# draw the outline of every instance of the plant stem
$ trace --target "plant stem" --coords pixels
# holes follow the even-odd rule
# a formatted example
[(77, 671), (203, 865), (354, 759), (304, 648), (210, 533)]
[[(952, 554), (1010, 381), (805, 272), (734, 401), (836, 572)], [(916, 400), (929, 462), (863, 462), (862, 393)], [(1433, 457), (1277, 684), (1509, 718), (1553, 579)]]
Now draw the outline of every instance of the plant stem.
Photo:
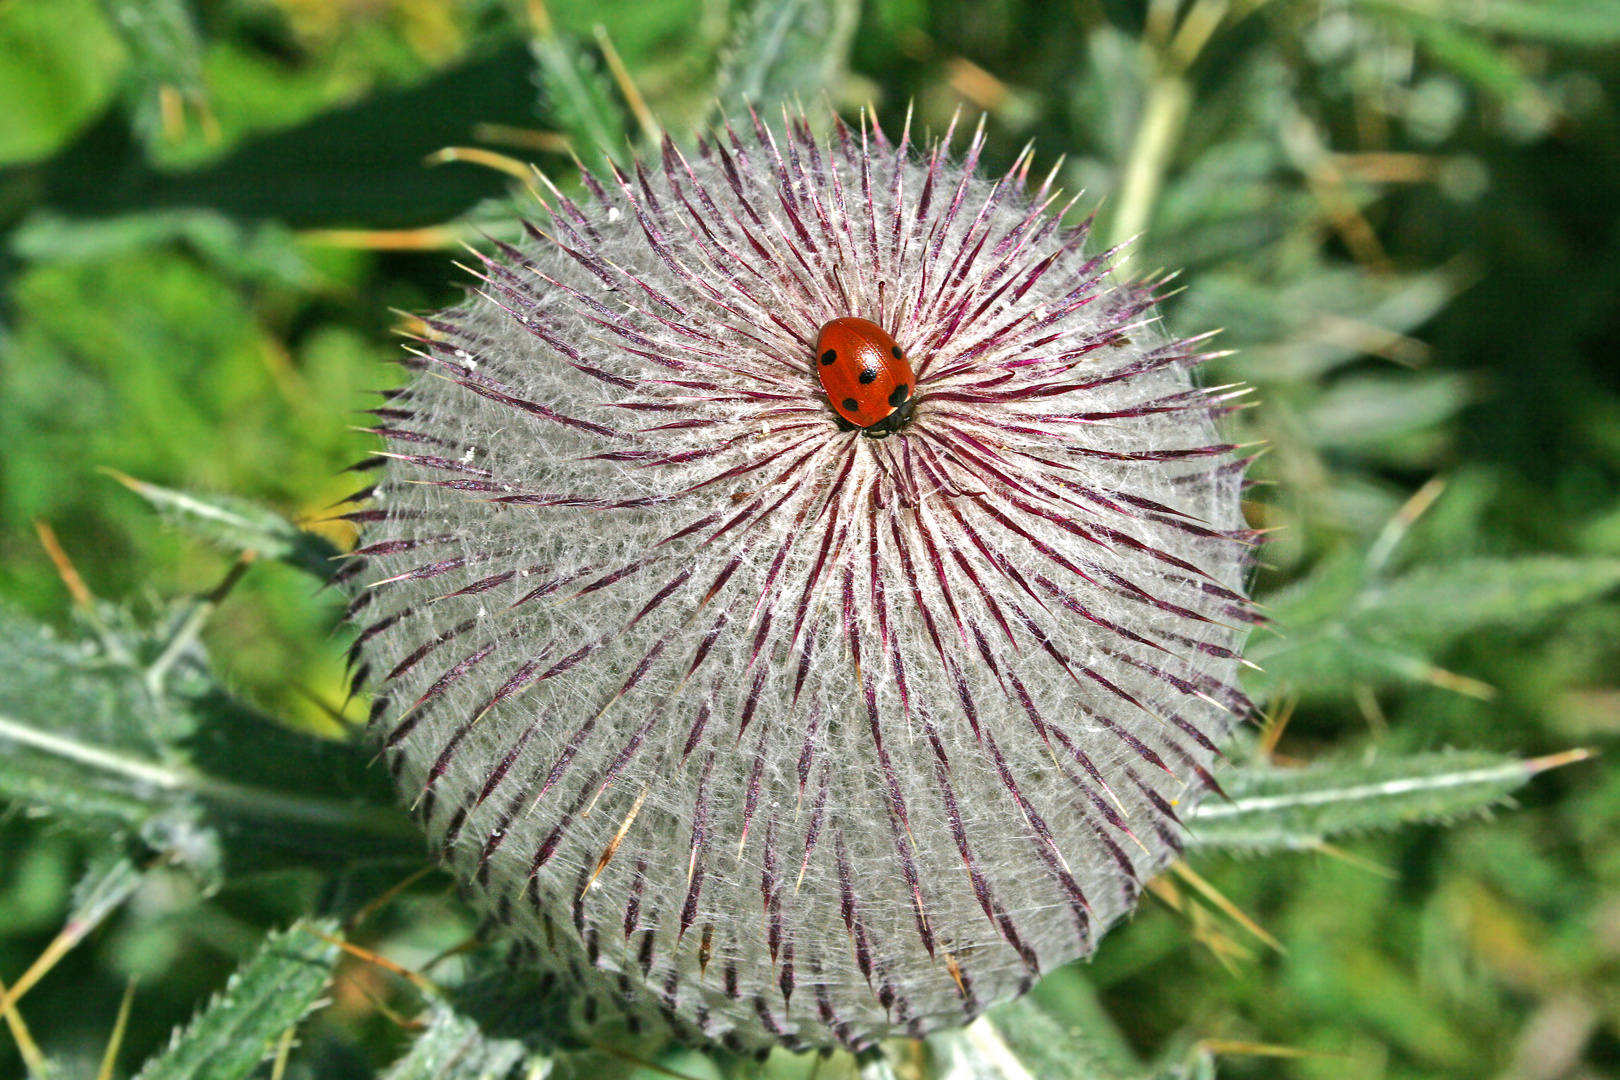
[(1122, 196), (1110, 237), (1110, 246), (1122, 245), (1145, 232), (1161, 188), (1170, 157), (1181, 136), (1191, 101), (1191, 89), (1179, 74), (1160, 72), (1149, 84), (1142, 115), (1121, 182)]

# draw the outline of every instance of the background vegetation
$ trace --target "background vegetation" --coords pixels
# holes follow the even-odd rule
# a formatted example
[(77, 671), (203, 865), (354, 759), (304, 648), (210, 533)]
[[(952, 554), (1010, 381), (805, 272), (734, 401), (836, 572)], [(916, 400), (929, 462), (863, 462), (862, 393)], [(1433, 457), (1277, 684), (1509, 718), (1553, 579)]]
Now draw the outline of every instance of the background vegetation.
[[(594, 164), (748, 101), (800, 100), (941, 134), (956, 111), (988, 118), (992, 172), (1030, 139), (1113, 241), (1141, 235), (1131, 267), (1186, 269), (1167, 315), (1180, 332), (1226, 328), (1218, 379), (1256, 385), (1244, 436), (1267, 441), (1250, 510), (1274, 534), (1257, 587), (1279, 624), (1252, 644), (1268, 723), (1233, 752), (1229, 802), (1207, 808), (1188, 859), (1085, 968), (1062, 971), (988, 1025), (906, 1046), (866, 1070), (955, 1077), (1198, 1075), (1241, 1077), (1593, 1077), (1620, 1074), (1620, 775), (1575, 750), (1608, 747), (1620, 729), (1620, 5), (1613, 0), (595, 0), (96, 0), (5, 0), (0, 6), (0, 802), (0, 1075), (289, 1076), (625, 1075), (638, 1066), (529, 1023), (480, 980), (495, 949), (473, 943), (474, 922), (434, 872), (349, 735), (364, 707), (348, 700), (337, 598), (318, 584), (353, 531), (325, 509), (359, 485), (341, 471), (376, 446), (357, 413), (395, 382), (394, 311), (428, 311), (458, 298), (455, 243), (508, 233), (529, 196), (503, 165), (530, 161), (570, 184), (569, 146)], [(686, 1074), (848, 1075), (855, 1063), (774, 1057), (766, 1066), (646, 1046), (635, 1053)], [(336, 948), (337, 934), (439, 984), (426, 987)]]

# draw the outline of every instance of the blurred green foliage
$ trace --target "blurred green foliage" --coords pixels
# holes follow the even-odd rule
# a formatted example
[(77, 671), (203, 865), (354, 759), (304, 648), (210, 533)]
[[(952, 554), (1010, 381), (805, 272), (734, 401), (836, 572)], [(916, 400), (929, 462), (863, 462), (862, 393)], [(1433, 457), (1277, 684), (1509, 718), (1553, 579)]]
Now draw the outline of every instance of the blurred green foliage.
[[(366, 391), (393, 384), (390, 310), (426, 311), (456, 299), (455, 243), (508, 232), (529, 198), (508, 175), (463, 159), (427, 165), (446, 146), (500, 152), (571, 184), (571, 158), (626, 161), (661, 128), (679, 136), (743, 100), (816, 102), (938, 135), (958, 109), (988, 115), (991, 172), (1029, 140), (1114, 242), (1137, 237), (1130, 271), (1184, 270), (1167, 316), (1183, 333), (1225, 327), (1214, 378), (1257, 387), (1240, 434), (1264, 442), (1250, 514), (1274, 533), (1256, 589), (1279, 623), (1252, 646), (1268, 725), (1234, 750), (1228, 793), (1195, 820), (1190, 876), (1171, 875), (1087, 967), (1063, 970), (987, 1023), (895, 1051), (899, 1075), (1341, 1077), (1582, 1077), (1620, 1074), (1620, 780), (1601, 758), (1530, 778), (1547, 754), (1614, 743), (1620, 725), (1620, 1), (1605, 0), (527, 0), (6, 0), (0, 12), (0, 807), (0, 980), (25, 984), (0, 1045), (0, 1074), (97, 1075), (129, 977), (140, 977), (111, 1075), (240, 1075), (335, 1076), (502, 1076), (539, 1053), (562, 1075), (628, 1075), (625, 1060), (514, 1037), (472, 979), (451, 992), (405, 984), (294, 921), (315, 914), (409, 970), (466, 941), (474, 928), (440, 876), (411, 881), (418, 850), (357, 749), (329, 740), (355, 726), (326, 562), (353, 534), (328, 508), (358, 484), (341, 471), (368, 451)], [(690, 1075), (748, 1074), (753, 1065), (672, 1049), (659, 1060)], [(477, 952), (431, 970), (448, 988), (484, 969)], [(1285, 946), (1274, 951), (1211, 898), (1217, 891)], [(763, 1074), (805, 1077), (817, 1066), (778, 1053)], [(1517, 808), (1479, 819), (1516, 788)]]

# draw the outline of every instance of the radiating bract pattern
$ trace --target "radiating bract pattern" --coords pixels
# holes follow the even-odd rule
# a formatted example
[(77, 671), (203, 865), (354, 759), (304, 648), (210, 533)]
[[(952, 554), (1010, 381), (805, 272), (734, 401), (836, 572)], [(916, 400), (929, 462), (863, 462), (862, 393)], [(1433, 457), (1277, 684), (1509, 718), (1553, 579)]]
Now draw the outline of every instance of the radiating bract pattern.
[[(1253, 540), (1239, 513), (1243, 462), (1215, 429), (1235, 393), (1195, 387), (1196, 344), (1166, 341), (1154, 326), (1149, 288), (1116, 283), (1106, 257), (1084, 252), (1085, 228), (1064, 229), (1050, 181), (1029, 191), (1027, 154), (997, 183), (974, 177), (980, 135), (960, 162), (889, 139), (871, 122), (818, 142), (801, 116), (776, 129), (754, 122), (607, 182), (585, 177), (586, 198), (549, 194), (550, 224), (484, 262), (475, 297), (426, 321), (412, 383), (375, 410), (386, 446), (361, 549), (343, 573), (357, 585), (355, 655), (374, 689), (373, 725), (402, 793), (475, 903), (533, 953), (575, 1023), (667, 1024), (739, 1048), (864, 1045), (964, 1021), (1091, 948), (1178, 848), (1177, 810), (1208, 789), (1216, 745), (1248, 708), (1234, 678), (1251, 613), (1243, 588)], [(874, 320), (904, 346), (919, 383), (909, 424), (885, 439), (841, 429), (812, 366), (819, 327), (844, 315)]]

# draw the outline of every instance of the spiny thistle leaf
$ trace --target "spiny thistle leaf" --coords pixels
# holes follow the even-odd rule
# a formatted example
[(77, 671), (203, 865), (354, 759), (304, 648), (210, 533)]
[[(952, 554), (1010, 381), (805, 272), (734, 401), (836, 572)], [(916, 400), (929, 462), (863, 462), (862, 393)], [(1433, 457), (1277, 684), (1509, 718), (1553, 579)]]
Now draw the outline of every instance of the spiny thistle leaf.
[(1183, 1054), (1167, 1058), (1153, 1075), (1155, 1080), (1217, 1080), (1217, 1061), (1215, 1055), (1202, 1047), (1195, 1044)]
[(1412, 37), (1437, 64), (1453, 72), (1486, 93), (1508, 102), (1534, 100), (1538, 92), (1534, 81), (1511, 51), (1502, 47), (1487, 34), (1474, 32), (1461, 23), (1434, 18), (1429, 14), (1407, 10), (1390, 12), (1393, 22)]
[(333, 575), (340, 551), (326, 538), (304, 531), (280, 515), (246, 499), (221, 495), (201, 495), (178, 491), (138, 480), (112, 470), (103, 470), (149, 502), (166, 521), (194, 535), (231, 550), (246, 552), (288, 563), (325, 581)]
[(1410, 18), (1421, 17), (1439, 23), (1471, 28), (1485, 34), (1500, 34), (1580, 47), (1596, 47), (1620, 40), (1620, 4), (1613, 0), (1426, 0), (1422, 4), (1406, 0), (1357, 0), (1357, 5), (1372, 11)]
[(71, 908), (60, 932), (22, 975), (16, 978), (0, 994), (7, 1011), (50, 971), (67, 951), (98, 928), (106, 918), (122, 905), (142, 882), (143, 872), (116, 844), (101, 844), (93, 854), (89, 865), (74, 887)]
[(518, 1066), (533, 1059), (531, 1053), (519, 1040), (495, 1038), (486, 1034), (478, 1022), (457, 1012), (446, 1003), (435, 1001), (430, 1005), (427, 1027), (415, 1037), (409, 1050), (383, 1073), (383, 1080), (496, 1080), (517, 1074)]
[(1176, 811), (1209, 789), (1216, 745), (1247, 712), (1236, 654), (1256, 616), (1242, 592), (1255, 540), (1239, 513), (1244, 458), (1215, 428), (1232, 406), (1232, 388), (1199, 389), (1191, 372), (1210, 355), (1158, 333), (1151, 287), (1114, 277), (1109, 256), (1086, 253), (1088, 226), (1064, 227), (1053, 181), (1031, 182), (1028, 152), (994, 183), (975, 177), (982, 131), (956, 163), (941, 144), (923, 156), (869, 122), (818, 141), (802, 114), (779, 129), (753, 122), (602, 180), (584, 175), (585, 203), (552, 192), (549, 227), (483, 261), (477, 297), (432, 317), (406, 365), (422, 374), (388, 399), (388, 443), (363, 544), (339, 576), (357, 585), (355, 661), (374, 678), (373, 726), (401, 791), (471, 895), (548, 973), (574, 1024), (656, 1025), (744, 1050), (844, 1046), (966, 1022), (1093, 945), (1181, 845)]
[(1464, 634), (1488, 626), (1529, 629), (1553, 613), (1602, 596), (1620, 586), (1620, 559), (1531, 556), (1508, 559), (1466, 559), (1419, 567), (1386, 584), (1376, 585), (1364, 592), (1353, 609), (1352, 622), (1371, 637), (1386, 631), (1391, 638), (1432, 646), (1448, 643)]
[(176, 1030), (168, 1048), (149, 1060), (138, 1075), (138, 1080), (237, 1080), (250, 1074), (274, 1049), (280, 1037), (318, 1007), (341, 951), (338, 947), (312, 930), (331, 937), (339, 931), (334, 920), (299, 921), (284, 931), (271, 935), (254, 956), (231, 976), (225, 988), (186, 1027)]
[(202, 43), (185, 0), (101, 0), (110, 24), (119, 32), (129, 52), (128, 96), (135, 116), (135, 129), (150, 150), (175, 142), (183, 134), (181, 108), (201, 105), (206, 101), (203, 80)]
[(1397, 375), (1359, 375), (1343, 377), (1300, 410), (1300, 423), (1310, 434), (1311, 444), (1321, 450), (1340, 450), (1402, 461), (1409, 440), (1417, 440), (1420, 461), (1440, 439), (1437, 427), (1457, 414), (1474, 396), (1470, 379), (1455, 373), (1422, 372)]
[(965, 1027), (934, 1034), (926, 1040), (933, 1080), (1143, 1080), (1149, 1071), (1133, 1063), (1122, 1062), (1096, 1045), (1084, 1029), (1060, 1020), (1028, 996), (997, 1007)]
[(1620, 585), (1620, 559), (1538, 556), (1509, 559), (1470, 559), (1420, 567), (1394, 579), (1367, 581), (1359, 556), (1348, 553), (1327, 561), (1306, 581), (1269, 600), (1272, 613), (1285, 636), (1256, 639), (1247, 655), (1264, 669), (1246, 683), (1262, 699), (1280, 684), (1309, 695), (1346, 691), (1359, 682), (1371, 686), (1427, 681), (1446, 685), (1450, 680), (1431, 663), (1436, 652), (1470, 632), (1490, 626), (1527, 630), (1557, 611), (1599, 597)]
[[(5, 657), (6, 677), (0, 680), (0, 796), (29, 806), (46, 808), (101, 829), (131, 827), (152, 814), (151, 790), (129, 771), (111, 767), (115, 764), (149, 761), (160, 756), (163, 743), (187, 734), (189, 717), (174, 718), (164, 715), (129, 667), (110, 662), (108, 642), (69, 641), (9, 610), (0, 607), (0, 654)], [(135, 642), (110, 634), (113, 652), (134, 650)]]
[(131, 894), (140, 881), (141, 870), (122, 852), (105, 848), (92, 858), (84, 873), (74, 886), (71, 912), (66, 921), (70, 926), (77, 925), (88, 927), (97, 926)]
[(772, 116), (786, 103), (815, 101), (824, 94), (844, 67), (860, 12), (860, 0), (756, 0), (740, 19), (738, 33), (729, 46), (716, 83), (724, 115), (733, 115), (751, 107)]
[(143, 660), (164, 653), (161, 641), (139, 629), (105, 630), (99, 639), (63, 640), (47, 629), (0, 608), (0, 655), (7, 656), (8, 678), (0, 681), (0, 797), (59, 816), (93, 832), (132, 831), (212, 882), (227, 870), (268, 869), (298, 851), (298, 861), (411, 856), (416, 849), (407, 820), (374, 798), (374, 783), (355, 749), (289, 731), (235, 702), (194, 667), (183, 673), (185, 686), (151, 685)]
[(1334, 834), (1392, 828), (1408, 824), (1450, 821), (1489, 809), (1545, 768), (1587, 755), (1525, 761), (1495, 754), (1474, 751), (1427, 754), (1352, 763), (1324, 763), (1298, 769), (1246, 768), (1221, 777), (1230, 800), (1204, 802), (1186, 816), (1192, 843), (1200, 847), (1258, 851), (1310, 849)]
[(1201, 274), (1190, 283), (1178, 315), (1193, 325), (1229, 325), (1229, 344), (1239, 350), (1227, 363), (1245, 379), (1292, 383), (1314, 391), (1323, 377), (1365, 356), (1369, 348), (1387, 349), (1391, 341), (1425, 323), (1453, 299), (1469, 280), (1465, 268), (1452, 265), (1423, 273), (1397, 274), (1377, 278), (1322, 262), (1289, 280), (1255, 279), (1229, 269)]
[(10, 248), (18, 257), (30, 261), (104, 261), (177, 242), (182, 242), (227, 274), (247, 280), (309, 290), (317, 285), (317, 273), (307, 253), (289, 227), (271, 220), (245, 224), (213, 209), (187, 208), (146, 211), (87, 221), (46, 211), (34, 212), (10, 234)]
[(603, 169), (613, 159), (622, 157), (624, 146), (624, 117), (605, 76), (596, 66), (591, 55), (568, 33), (548, 25), (538, 28), (531, 42), (544, 97), (542, 111), (560, 131), (569, 136), (576, 154), (590, 169)]

